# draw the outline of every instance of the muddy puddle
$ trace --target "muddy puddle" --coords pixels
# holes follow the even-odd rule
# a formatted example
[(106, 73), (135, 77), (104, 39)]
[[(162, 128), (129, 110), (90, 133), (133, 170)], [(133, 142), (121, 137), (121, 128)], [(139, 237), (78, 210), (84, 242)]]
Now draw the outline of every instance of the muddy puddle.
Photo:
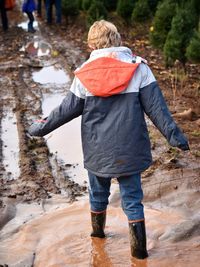
[[(60, 85), (66, 85), (69, 81), (69, 77), (64, 71), (64, 70), (57, 68), (54, 66), (48, 66), (50, 67), (45, 67), (40, 70), (36, 72), (33, 72), (33, 81), (40, 84), (50, 86), (55, 85), (55, 87), (58, 87)], [(53, 90), (56, 91), (56, 88)]]
[[(18, 24), (18, 27), (22, 28), (23, 30), (28, 31), (28, 21), (29, 23), (28, 19), (27, 21), (22, 22)], [(36, 21), (33, 22), (33, 27), (36, 29), (38, 29), (38, 22)]]
[[(38, 57), (51, 56), (52, 50), (52, 48), (50, 44), (42, 40), (37, 36), (34, 36), (33, 41), (28, 42), (28, 43), (21, 48), (20, 51), (25, 52), (30, 56), (33, 57)], [(36, 75), (36, 79), (38, 79), (37, 77)]]
[(8, 90), (7, 88), (12, 85), (12, 80), (8, 77), (3, 77), (0, 81), (1, 85), (1, 99), (3, 99), (1, 108), (2, 116), (0, 125), (1, 143), (2, 144), (1, 151), (3, 170), (3, 177), (9, 180), (16, 179), (20, 176), (19, 160), (19, 140), (16, 115), (14, 111), (16, 107), (15, 99), (13, 94), (13, 90)]
[[(54, 196), (40, 204), (18, 204), (16, 217), (5, 226), (1, 232), (0, 255), (0, 264), (8, 263), (9, 267), (18, 267), (27, 266), (42, 267), (46, 266), (51, 267), (87, 267), (91, 266), (96, 267), (131, 267), (135, 266), (140, 267), (167, 267), (171, 266), (176, 267), (198, 267), (200, 254), (200, 241), (199, 236), (195, 236), (188, 241), (176, 242), (172, 242), (160, 238), (168, 231), (173, 230), (174, 226), (183, 223), (186, 219), (182, 212), (172, 210), (165, 206), (161, 210), (145, 207), (149, 258), (145, 260), (138, 260), (130, 258), (130, 253), (127, 220), (120, 207), (120, 201), (118, 191), (113, 191), (111, 195), (110, 204), (108, 209), (106, 226), (105, 230), (107, 237), (103, 240), (96, 238), (90, 238), (91, 227), (88, 200), (81, 200), (72, 204), (67, 204), (64, 198), (60, 196)], [(7, 238), (12, 234), (12, 238)]]
[(2, 130), (2, 135), (1, 135), (3, 146), (2, 152), (3, 156), (3, 166), (4, 164), (6, 178), (11, 179), (16, 179), (18, 178), (20, 174), (19, 161), (19, 143), (17, 127), (16, 122), (16, 118), (15, 114), (13, 114), (12, 110), (5, 110), (5, 115), (2, 120), (1, 124)]
[[(45, 138), (51, 153), (57, 156), (57, 160), (62, 162), (68, 166), (67, 170), (69, 177), (79, 184), (83, 184), (86, 179), (87, 181), (87, 173), (83, 166), (83, 161), (81, 139), (81, 117), (78, 117), (49, 134)], [(42, 106), (44, 117), (48, 116), (51, 110), (61, 103), (64, 97), (64, 95), (56, 93), (58, 94), (43, 94), (43, 101)]]
[[(67, 172), (69, 177), (73, 179), (76, 183), (81, 184), (85, 183), (87, 179), (87, 173), (83, 166), (83, 161), (81, 139), (81, 117), (79, 117), (62, 126), (46, 136), (45, 137), (50, 153), (52, 153), (60, 164), (67, 166)], [(48, 116), (51, 111), (61, 103), (67, 93), (67, 90), (69, 90), (69, 86), (70, 78), (63, 69), (57, 68), (54, 66), (48, 66), (50, 67), (45, 67), (38, 71), (32, 73), (33, 80), (46, 88), (50, 89), (49, 93), (42, 92), (42, 107), (43, 117)]]

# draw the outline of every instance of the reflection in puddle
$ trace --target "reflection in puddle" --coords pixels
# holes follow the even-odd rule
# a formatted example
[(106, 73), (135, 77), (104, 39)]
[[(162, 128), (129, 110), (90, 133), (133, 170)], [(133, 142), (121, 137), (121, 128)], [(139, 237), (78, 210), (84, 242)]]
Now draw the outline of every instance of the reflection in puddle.
[(9, 177), (10, 178), (14, 178), (14, 179), (18, 178), (20, 174), (19, 163), (19, 144), (18, 133), (16, 123), (16, 119), (15, 114), (14, 114), (10, 111), (11, 112), (7, 112), (6, 116), (2, 120), (2, 132), (3, 152), (3, 164), (7, 173)]
[[(22, 28), (24, 30), (28, 31), (28, 21), (29, 23), (28, 19), (26, 22), (21, 22), (23, 23), (18, 24), (18, 27)], [(33, 22), (33, 27), (36, 28), (38, 28), (38, 22), (36, 21)]]
[(34, 72), (33, 73), (33, 78), (34, 82), (36, 82), (42, 84), (46, 84), (50, 83), (55, 84), (66, 84), (70, 79), (68, 75), (62, 70), (61, 69), (57, 69), (53, 66), (49, 66), (49, 67), (42, 68), (40, 71)]
[(40, 57), (43, 56), (47, 56), (51, 54), (52, 49), (51, 45), (46, 42), (42, 41), (31, 41), (33, 42), (29, 42), (26, 46), (24, 46), (19, 50), (21, 51), (25, 51), (28, 55), (32, 56), (36, 56)]
[[(86, 171), (83, 166), (83, 161), (81, 141), (81, 117), (78, 117), (70, 122), (55, 130), (51, 133), (46, 136), (47, 142), (49, 148), (52, 153), (57, 155), (58, 159), (60, 159), (66, 163), (64, 164), (72, 164), (72, 166), (69, 166), (68, 173), (71, 178), (76, 182), (83, 185), (84, 180), (87, 180), (87, 175)], [(52, 95), (47, 94), (42, 96), (44, 97), (42, 106), (44, 117), (48, 116), (52, 109), (58, 106), (63, 100), (64, 96), (60, 94), (56, 94)]]

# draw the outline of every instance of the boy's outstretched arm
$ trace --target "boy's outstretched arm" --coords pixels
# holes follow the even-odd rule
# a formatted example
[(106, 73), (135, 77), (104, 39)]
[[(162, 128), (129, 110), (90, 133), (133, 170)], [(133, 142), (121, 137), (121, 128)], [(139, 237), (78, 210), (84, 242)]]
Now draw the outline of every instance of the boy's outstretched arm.
[(140, 100), (145, 112), (154, 124), (164, 136), (167, 140), (171, 146), (180, 148), (182, 150), (189, 150), (189, 145), (187, 139), (177, 125), (172, 117), (162, 93), (159, 87), (157, 82), (156, 81), (140, 89)]
[(83, 111), (84, 105), (84, 99), (80, 97), (79, 97), (71, 91), (69, 91), (66, 97), (65, 97), (60, 105), (52, 111), (48, 117), (42, 120), (39, 120), (33, 123), (28, 130), (28, 133), (32, 136), (43, 136), (51, 132), (64, 124), (81, 115)]

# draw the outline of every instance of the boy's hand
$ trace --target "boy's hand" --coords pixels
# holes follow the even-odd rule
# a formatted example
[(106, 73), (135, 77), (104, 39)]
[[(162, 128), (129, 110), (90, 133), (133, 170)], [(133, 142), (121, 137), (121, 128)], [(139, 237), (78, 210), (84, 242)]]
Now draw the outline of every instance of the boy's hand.
[(183, 144), (181, 144), (177, 147), (183, 151), (189, 151), (190, 149), (189, 144), (187, 143)]
[(45, 119), (40, 119), (35, 121), (35, 122), (31, 124), (28, 130), (29, 135), (32, 136), (36, 137), (40, 137), (43, 136), (39, 134), (40, 132), (40, 130), (46, 122), (47, 120), (47, 118), (43, 118)]

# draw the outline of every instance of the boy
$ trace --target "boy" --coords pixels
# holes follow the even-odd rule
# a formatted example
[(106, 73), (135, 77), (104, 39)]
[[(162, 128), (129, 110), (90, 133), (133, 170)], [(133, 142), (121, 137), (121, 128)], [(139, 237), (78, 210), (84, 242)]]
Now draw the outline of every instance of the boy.
[(78, 116), (82, 115), (82, 142), (84, 158), (84, 166), (88, 171), (90, 185), (89, 192), (91, 211), (92, 232), (91, 237), (105, 238), (104, 228), (111, 182), (111, 178), (117, 178), (119, 184), (123, 210), (128, 218), (130, 234), (131, 256), (141, 259), (147, 258), (145, 223), (142, 200), (143, 196), (141, 185), (141, 172), (148, 168), (152, 161), (149, 136), (144, 116), (145, 112), (172, 146), (178, 147), (183, 150), (189, 149), (187, 140), (173, 120), (158, 85), (150, 69), (142, 58), (133, 56), (129, 48), (121, 46), (121, 38), (115, 26), (109, 22), (102, 20), (94, 23), (91, 27), (88, 34), (88, 45), (93, 50), (88, 60), (75, 73), (75, 77), (71, 86), (70, 91), (58, 108), (54, 109), (45, 121), (33, 124), (29, 130), (29, 134), (37, 136), (43, 136)]

